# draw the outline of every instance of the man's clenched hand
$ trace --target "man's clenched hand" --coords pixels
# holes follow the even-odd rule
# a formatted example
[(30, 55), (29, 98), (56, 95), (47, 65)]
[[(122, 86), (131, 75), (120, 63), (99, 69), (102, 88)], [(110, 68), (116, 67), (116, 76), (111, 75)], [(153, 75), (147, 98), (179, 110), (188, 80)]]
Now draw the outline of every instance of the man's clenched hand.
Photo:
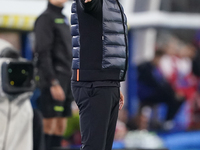
[(85, 3), (91, 2), (93, 0), (85, 0)]

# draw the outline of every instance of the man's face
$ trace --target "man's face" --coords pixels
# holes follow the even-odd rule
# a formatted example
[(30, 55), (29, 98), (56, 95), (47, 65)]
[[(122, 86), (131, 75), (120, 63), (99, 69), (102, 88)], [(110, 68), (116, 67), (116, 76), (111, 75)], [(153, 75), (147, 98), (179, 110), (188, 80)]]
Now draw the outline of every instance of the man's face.
[(54, 5), (62, 7), (64, 4), (64, 3), (68, 1), (69, 0), (50, 0), (50, 2)]

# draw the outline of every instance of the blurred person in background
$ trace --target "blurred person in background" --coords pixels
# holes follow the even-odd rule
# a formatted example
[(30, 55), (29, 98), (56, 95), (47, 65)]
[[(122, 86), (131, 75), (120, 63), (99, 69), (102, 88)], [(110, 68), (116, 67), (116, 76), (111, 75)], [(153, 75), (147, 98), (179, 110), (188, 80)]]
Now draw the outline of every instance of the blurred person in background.
[[(137, 128), (140, 129), (148, 129), (148, 126), (150, 122), (150, 129), (170, 129), (166, 125), (173, 120), (173, 119), (180, 107), (183, 101), (183, 100), (176, 97), (176, 94), (171, 86), (168, 82), (164, 77), (159, 67), (160, 59), (164, 56), (165, 52), (161, 49), (157, 49), (155, 52), (155, 56), (153, 60), (149, 62), (145, 62), (141, 64), (137, 67), (138, 75), (138, 95), (140, 102), (139, 114), (137, 117)], [(150, 116), (150, 112), (152, 112), (147, 110), (145, 106), (149, 106), (153, 107), (157, 104), (162, 104), (160, 103), (164, 103), (168, 106), (167, 115), (163, 124), (160, 122), (156, 121), (156, 118), (149, 118)], [(147, 119), (155, 119), (150, 121)], [(147, 115), (146, 111), (148, 111)]]
[(73, 42), (73, 58), (72, 67), (73, 71), (72, 76), (72, 89), (75, 100), (79, 108), (80, 118), (81, 140), (82, 143), (81, 150), (111, 150), (112, 148), (119, 109), (122, 109), (124, 102), (124, 97), (120, 90), (120, 82), (125, 80), (125, 77), (127, 69), (128, 57), (127, 20), (122, 7), (118, 0), (75, 0), (72, 6), (72, 13), (71, 18)]
[(34, 29), (36, 46), (35, 47), (34, 62), (36, 63), (37, 73), (36, 79), (41, 92), (41, 94), (38, 100), (38, 107), (41, 112), (43, 116), (43, 124), (45, 136), (45, 140), (46, 150), (48, 150), (54, 147), (60, 147), (67, 121), (66, 117), (71, 116), (71, 103), (73, 99), (71, 92), (71, 81), (70, 83), (71, 75), (71, 68), (72, 54), (71, 50), (72, 48), (71, 44), (72, 42), (69, 22), (66, 16), (62, 14), (62, 10), (64, 6), (64, 3), (68, 0), (49, 0), (47, 9), (37, 18)]
[[(198, 63), (194, 64), (196, 51), (194, 47), (191, 43), (185, 42), (174, 36), (172, 36), (168, 43), (165, 47), (166, 55), (161, 59), (160, 64), (160, 69), (164, 76), (170, 84), (174, 90), (176, 94), (176, 96), (180, 98), (183, 97), (186, 99), (185, 103), (189, 111), (187, 111), (188, 118), (188, 122), (192, 122), (192, 107), (195, 96), (197, 92), (197, 77), (194, 72), (198, 73), (197, 71), (198, 69), (194, 70), (193, 68), (198, 68)], [(188, 126), (190, 123), (186, 125)]]
[(192, 48), (189, 44), (185, 43), (176, 37), (172, 37), (169, 41), (169, 42), (165, 48), (166, 55), (161, 59), (160, 64), (160, 69), (164, 76), (166, 78), (173, 88), (178, 95), (184, 97), (188, 100), (191, 99), (195, 90), (196, 79), (192, 72), (192, 59), (191, 59), (194, 55), (194, 48)]

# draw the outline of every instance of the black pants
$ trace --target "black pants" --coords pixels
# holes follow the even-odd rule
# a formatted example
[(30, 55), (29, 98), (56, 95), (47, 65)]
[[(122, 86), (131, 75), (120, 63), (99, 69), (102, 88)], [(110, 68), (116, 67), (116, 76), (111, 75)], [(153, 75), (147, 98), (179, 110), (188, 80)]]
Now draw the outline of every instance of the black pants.
[(81, 150), (111, 150), (113, 142), (116, 125), (117, 118), (118, 116), (119, 104), (119, 100), (120, 96), (119, 87), (80, 87), (72, 86), (72, 92), (74, 96), (76, 102), (79, 108), (80, 112), (79, 111), (80, 117), (80, 123), (81, 133), (82, 143)]

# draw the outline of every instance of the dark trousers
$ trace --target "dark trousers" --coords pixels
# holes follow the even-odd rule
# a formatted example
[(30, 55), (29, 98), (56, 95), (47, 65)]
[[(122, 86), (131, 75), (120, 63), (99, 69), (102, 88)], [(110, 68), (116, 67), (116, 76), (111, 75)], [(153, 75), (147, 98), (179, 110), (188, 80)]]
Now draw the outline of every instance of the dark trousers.
[(79, 111), (80, 117), (80, 123), (81, 133), (82, 143), (81, 150), (111, 150), (113, 142), (116, 125), (117, 117), (118, 119), (119, 102), (120, 96), (119, 87), (80, 87), (72, 86), (72, 91), (76, 102), (79, 108), (80, 112)]

